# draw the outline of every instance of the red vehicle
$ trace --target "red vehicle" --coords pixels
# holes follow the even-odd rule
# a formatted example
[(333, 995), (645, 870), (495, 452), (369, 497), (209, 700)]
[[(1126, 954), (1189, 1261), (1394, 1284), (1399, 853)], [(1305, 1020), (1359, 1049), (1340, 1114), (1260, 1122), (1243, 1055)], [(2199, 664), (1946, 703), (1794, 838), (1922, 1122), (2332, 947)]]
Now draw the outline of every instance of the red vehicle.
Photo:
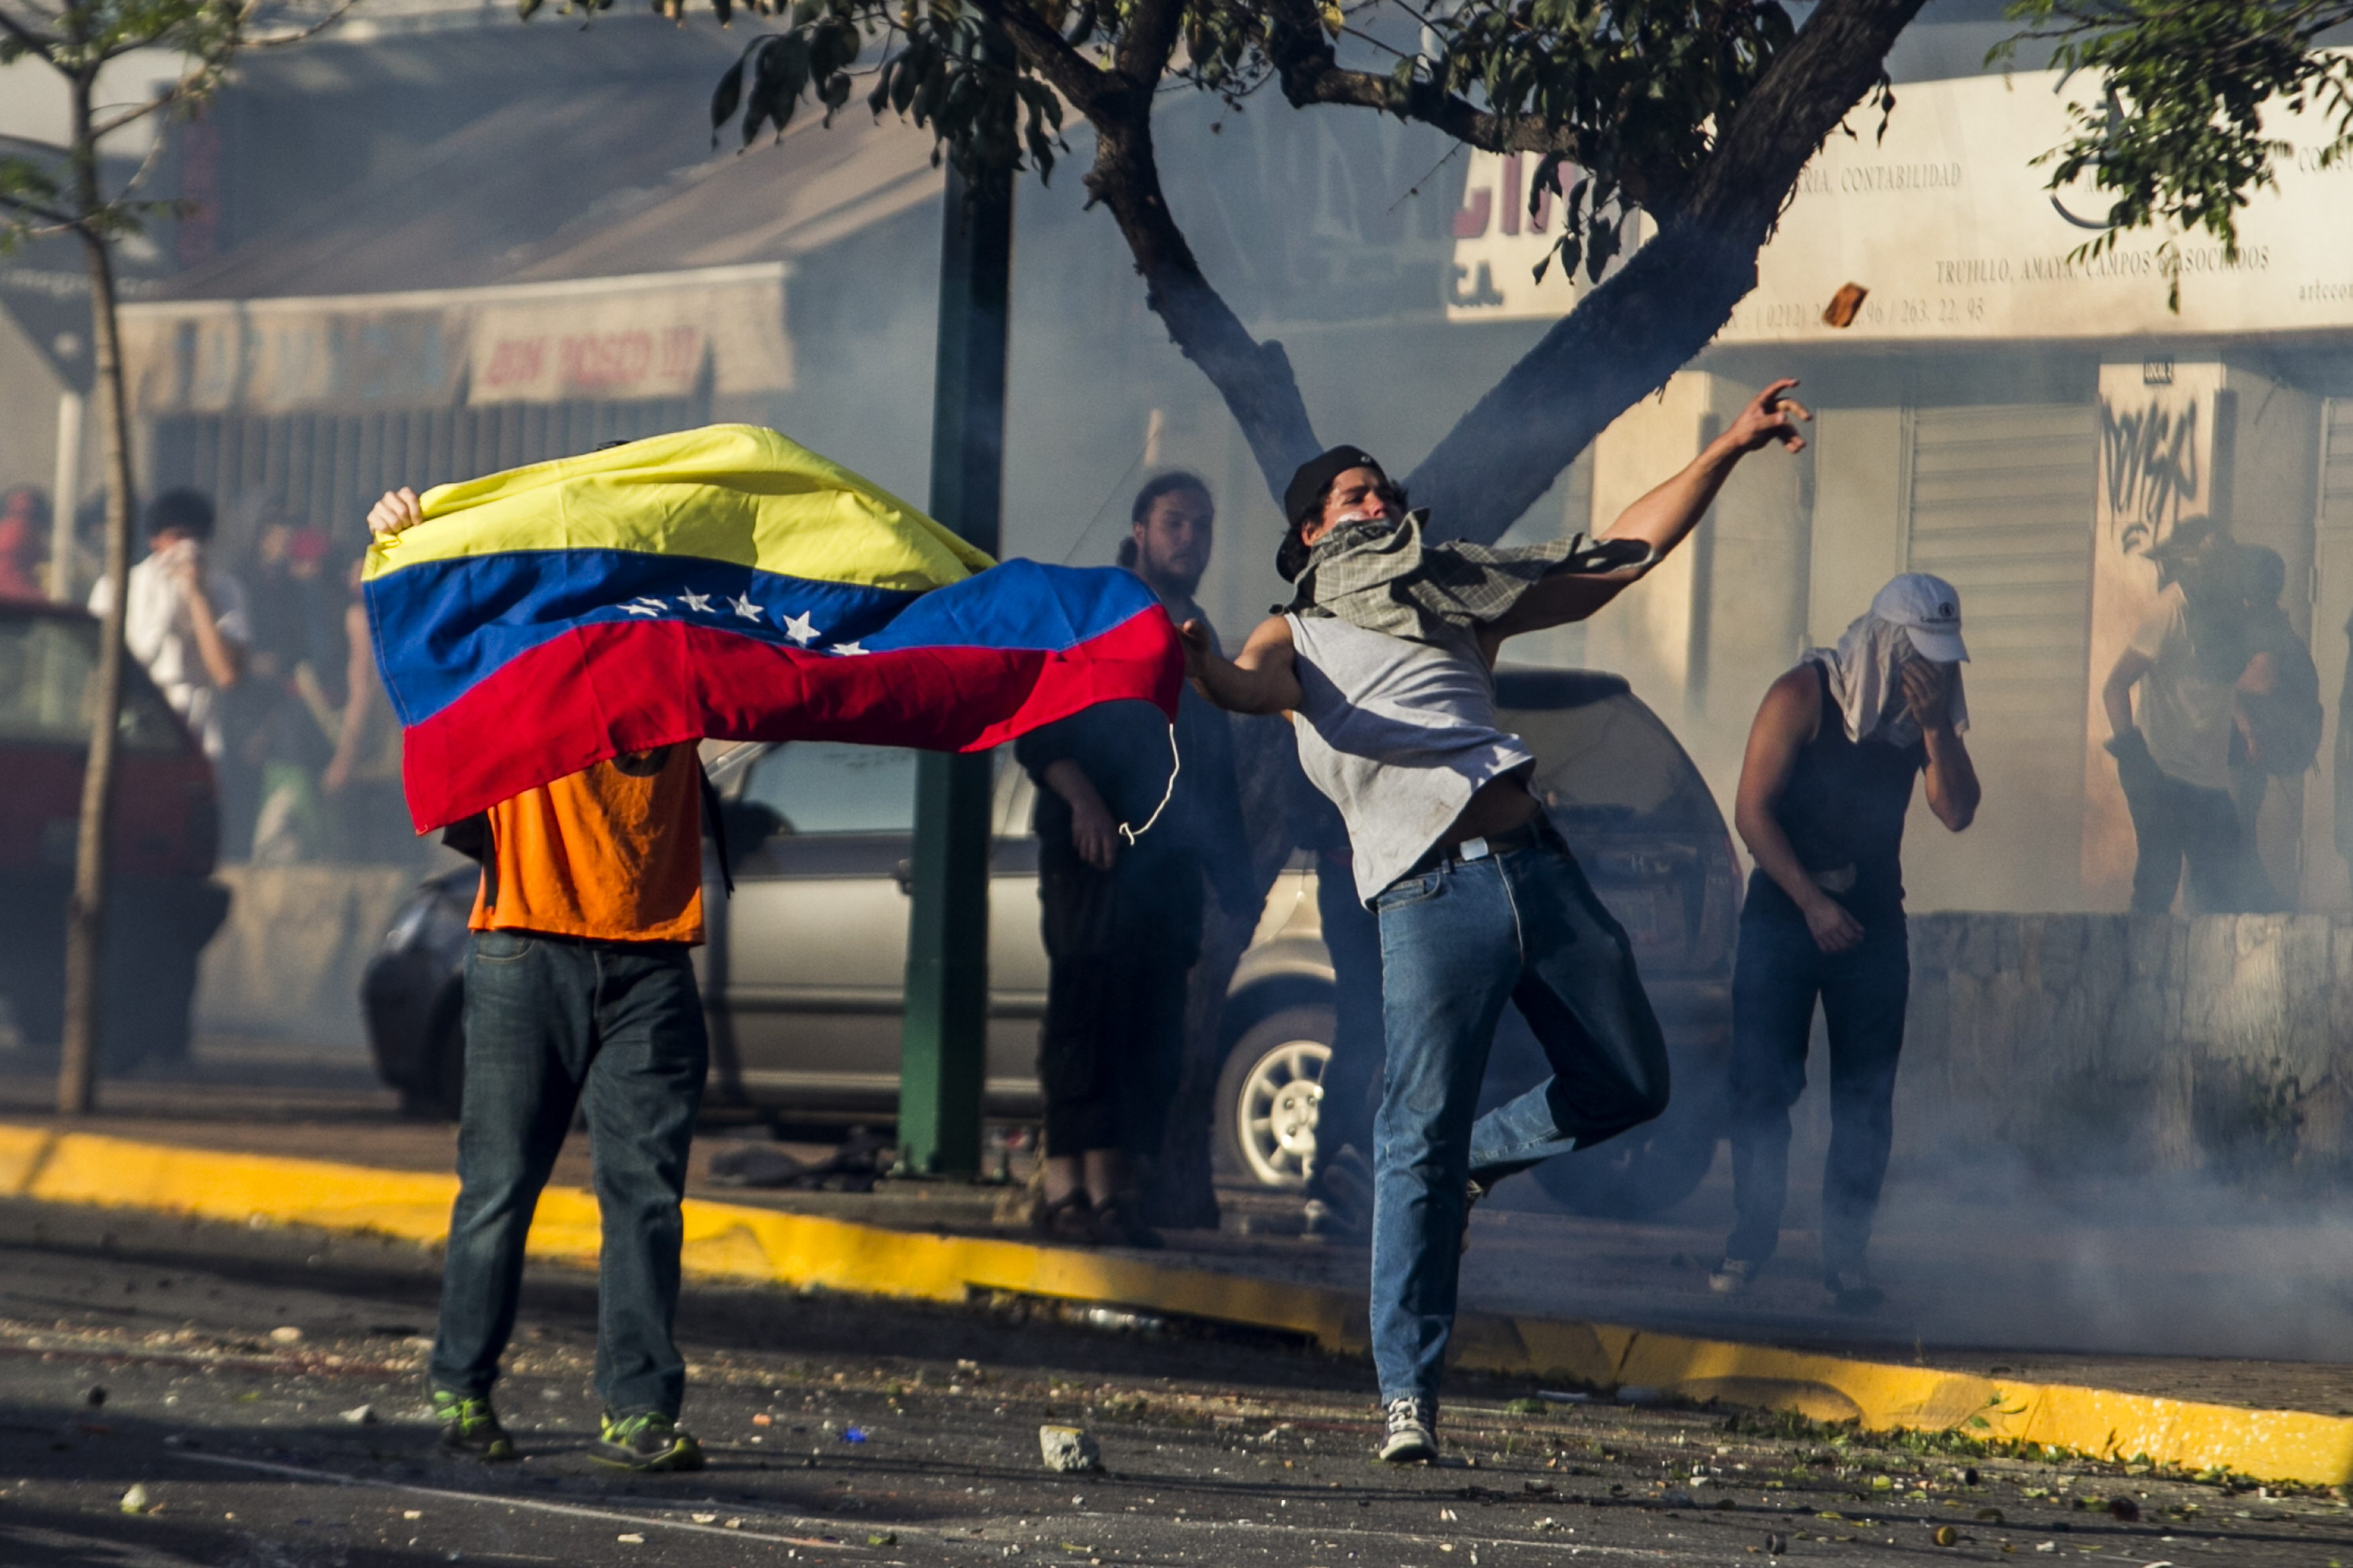
[[(211, 879), (217, 854), (218, 803), (214, 770), (198, 743), (134, 660), (126, 663), (114, 802), (108, 924), (103, 953), (101, 1026), (105, 1063), (118, 1069), (145, 1058), (176, 1059), (186, 1056), (197, 956), (226, 917), (229, 892)], [(99, 647), (99, 622), (82, 610), (49, 604), (0, 601), (0, 994), (26, 1043), (54, 1045), (62, 1034), (65, 915), (73, 873), (89, 721), (87, 704)]]

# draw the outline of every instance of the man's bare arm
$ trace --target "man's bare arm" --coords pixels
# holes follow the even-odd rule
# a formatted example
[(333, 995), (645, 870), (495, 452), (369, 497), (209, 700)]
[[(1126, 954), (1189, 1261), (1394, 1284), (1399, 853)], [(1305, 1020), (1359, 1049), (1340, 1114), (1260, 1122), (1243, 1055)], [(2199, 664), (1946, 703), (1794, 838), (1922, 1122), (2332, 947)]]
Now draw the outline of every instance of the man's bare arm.
[(1187, 621), (1179, 630), (1185, 647), (1188, 677), (1205, 698), (1221, 709), (1245, 714), (1274, 714), (1296, 709), (1304, 699), (1293, 663), (1293, 647), (1288, 621), (1280, 616), (1268, 617), (1254, 630), (1236, 658), (1229, 660), (1213, 649), (1207, 628), (1197, 621)]
[(1950, 831), (1958, 833), (1971, 825), (1981, 800), (1981, 786), (1964, 741), (1952, 721), (1953, 695), (1959, 687), (1960, 668), (1915, 658), (1903, 665), (1901, 678), (1907, 707), (1922, 729), (1926, 752), (1926, 794), (1932, 813)]
[[(1811, 419), (1810, 412), (1786, 395), (1799, 383), (1783, 378), (1761, 391), (1723, 433), (1678, 473), (1628, 507), (1602, 537), (1650, 544), (1656, 552), (1652, 565), (1682, 542), (1703, 519), (1734, 468), (1747, 455), (1777, 441), (1793, 454), (1807, 445), (1797, 425)], [(1491, 629), (1497, 638), (1588, 618), (1647, 572), (1646, 566), (1599, 575), (1558, 571), (1536, 584)]]
[(189, 612), (189, 621), (203, 665), (213, 686), (224, 689), (236, 686), (244, 673), (245, 646), (227, 637), (219, 628), (217, 613), (206, 583), (201, 551), (183, 545), (185, 552), (173, 565), (172, 572)]
[(1776, 809), (1793, 773), (1799, 751), (1813, 738), (1820, 723), (1839, 721), (1836, 715), (1823, 713), (1819, 679), (1802, 665), (1779, 678), (1768, 689), (1752, 726), (1736, 795), (1735, 826), (1757, 865), (1797, 905), (1820, 951), (1832, 953), (1845, 951), (1863, 940), (1863, 928), (1844, 907), (1828, 895), (1808, 872), (1778, 820)]
[(1073, 759), (1060, 757), (1046, 768), (1043, 780), (1071, 807), (1073, 845), (1083, 860), (1097, 870), (1109, 871), (1116, 863), (1120, 844), (1116, 821), (1090, 778)]
[(2103, 707), (2113, 735), (2121, 735), (2136, 727), (2131, 700), (2132, 689), (2152, 667), (2152, 662), (2147, 656), (2128, 647), (2118, 658), (2102, 688)]

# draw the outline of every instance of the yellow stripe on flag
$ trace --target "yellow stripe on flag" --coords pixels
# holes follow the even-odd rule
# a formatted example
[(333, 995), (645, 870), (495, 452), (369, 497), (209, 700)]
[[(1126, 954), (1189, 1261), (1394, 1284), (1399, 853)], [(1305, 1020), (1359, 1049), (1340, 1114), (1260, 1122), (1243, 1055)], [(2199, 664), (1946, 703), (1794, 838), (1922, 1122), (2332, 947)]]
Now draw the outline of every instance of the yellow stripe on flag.
[(364, 575), (371, 581), (426, 563), (516, 552), (596, 549), (699, 557), (809, 580), (917, 592), (955, 582), (994, 564), (992, 559), (889, 491), (771, 430), (747, 425), (718, 425), (634, 441), (619, 447), (434, 488), (421, 499), (425, 522), (369, 549)]

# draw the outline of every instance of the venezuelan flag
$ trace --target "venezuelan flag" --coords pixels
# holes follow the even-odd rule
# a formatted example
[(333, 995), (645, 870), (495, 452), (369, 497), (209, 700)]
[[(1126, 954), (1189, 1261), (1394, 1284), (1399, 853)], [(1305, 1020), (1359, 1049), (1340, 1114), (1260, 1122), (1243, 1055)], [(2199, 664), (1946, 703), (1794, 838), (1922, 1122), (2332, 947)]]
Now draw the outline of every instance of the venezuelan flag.
[(1173, 717), (1182, 674), (1182, 648), (1155, 595), (1127, 572), (994, 562), (905, 502), (771, 430), (733, 424), (687, 431), (431, 489), (421, 499), (425, 522), (369, 548), (362, 587), (377, 662), (405, 733), (405, 785), (413, 819), (421, 833), (621, 752), (705, 738), (775, 741), (818, 738), (955, 751), (982, 750), (1103, 700), (1149, 699)]

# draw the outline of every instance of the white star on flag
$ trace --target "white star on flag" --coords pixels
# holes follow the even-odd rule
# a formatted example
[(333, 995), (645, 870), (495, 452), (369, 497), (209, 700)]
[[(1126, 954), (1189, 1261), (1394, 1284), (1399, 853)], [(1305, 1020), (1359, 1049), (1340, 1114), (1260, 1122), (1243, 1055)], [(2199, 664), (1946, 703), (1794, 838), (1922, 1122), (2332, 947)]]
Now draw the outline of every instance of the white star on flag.
[(813, 616), (805, 613), (801, 615), (783, 617), (783, 626), (789, 638), (803, 647), (807, 647), (821, 635), (813, 623)]
[(681, 595), (680, 600), (691, 611), (701, 614), (711, 613), (711, 596), (690, 592)]
[(737, 616), (742, 618), (756, 622), (764, 617), (760, 608), (746, 595), (730, 598), (728, 602)]
[(642, 596), (619, 605), (626, 612), (634, 616), (659, 616), (665, 613), (666, 607), (662, 600)]
[(869, 652), (854, 641), (837, 644), (827, 650), (831, 654), (844, 656), (855, 656), (863, 655)]

